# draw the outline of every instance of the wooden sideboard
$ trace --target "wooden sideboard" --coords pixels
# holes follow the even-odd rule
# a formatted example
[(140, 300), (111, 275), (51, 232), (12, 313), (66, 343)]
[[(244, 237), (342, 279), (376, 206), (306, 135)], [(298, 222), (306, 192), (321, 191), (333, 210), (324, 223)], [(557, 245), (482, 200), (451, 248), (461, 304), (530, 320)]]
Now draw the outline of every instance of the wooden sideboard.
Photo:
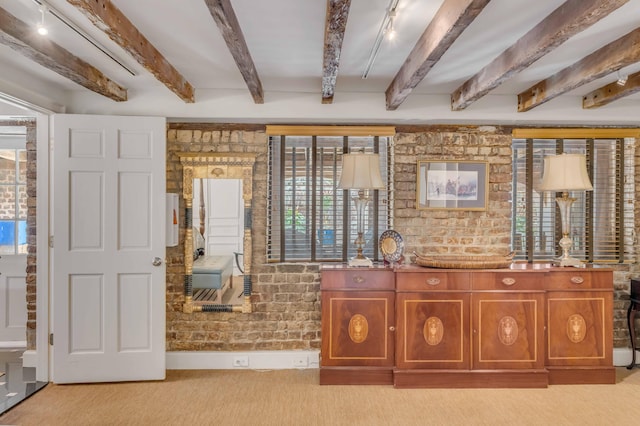
[(593, 383), (615, 383), (615, 370), (612, 364), (612, 338), (613, 274), (610, 269), (552, 267), (548, 265), (514, 264), (511, 268), (491, 270), (435, 269), (414, 266), (359, 268), (351, 268), (341, 265), (325, 265), (321, 269), (322, 317), (322, 341), (320, 375), (320, 384), (391, 384), (400, 388), (433, 387), (545, 387), (550, 384)]

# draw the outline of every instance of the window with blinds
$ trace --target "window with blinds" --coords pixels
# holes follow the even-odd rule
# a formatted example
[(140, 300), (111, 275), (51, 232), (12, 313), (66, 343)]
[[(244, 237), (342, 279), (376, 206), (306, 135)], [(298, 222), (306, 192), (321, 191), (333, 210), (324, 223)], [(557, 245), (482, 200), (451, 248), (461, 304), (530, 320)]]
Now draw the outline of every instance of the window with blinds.
[(559, 194), (538, 191), (542, 178), (544, 157), (564, 153), (578, 153), (586, 156), (588, 173), (593, 186), (593, 191), (572, 191), (568, 195), (576, 199), (571, 208), (570, 235), (573, 241), (572, 256), (588, 262), (625, 262), (633, 259), (633, 204), (634, 200), (633, 163), (635, 142), (633, 138), (603, 139), (531, 139), (513, 139), (513, 185), (512, 240), (517, 259), (532, 261), (548, 261), (561, 255), (558, 242), (561, 237), (561, 220), (555, 199)]
[[(269, 139), (268, 182), (267, 259), (272, 262), (307, 261), (346, 261), (357, 253), (353, 243), (357, 236), (355, 206), (351, 198), (357, 195), (355, 190), (349, 191), (337, 188), (341, 171), (342, 154), (350, 152), (379, 153), (381, 175), (389, 189), (389, 154), (390, 136), (325, 136), (305, 135), (301, 136), (271, 135)], [(377, 241), (381, 232), (390, 227), (390, 196), (387, 190), (369, 191), (370, 200), (365, 213), (364, 255), (375, 261), (380, 258)]]

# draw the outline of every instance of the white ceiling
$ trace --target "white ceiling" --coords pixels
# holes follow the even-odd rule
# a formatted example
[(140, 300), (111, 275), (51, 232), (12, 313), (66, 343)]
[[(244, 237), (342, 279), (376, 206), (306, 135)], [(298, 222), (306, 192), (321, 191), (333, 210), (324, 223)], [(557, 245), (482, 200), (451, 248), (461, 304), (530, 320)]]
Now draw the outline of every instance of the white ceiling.
[[(91, 113), (163, 115), (175, 119), (276, 122), (353, 121), (424, 123), (465, 121), (492, 122), (544, 122), (634, 124), (640, 103), (640, 93), (595, 110), (582, 110), (579, 97), (618, 78), (613, 74), (592, 82), (526, 113), (516, 113), (516, 94), (639, 26), (640, 0), (632, 0), (588, 29), (580, 33), (463, 111), (450, 112), (448, 95), (560, 5), (563, 0), (492, 0), (396, 111), (385, 111), (384, 92), (442, 2), (438, 0), (400, 0), (396, 23), (397, 38), (392, 41), (384, 41), (369, 77), (365, 80), (361, 76), (389, 0), (352, 0), (344, 41), (333, 104), (321, 105), (321, 84), (326, 0), (231, 0), (265, 92), (265, 104), (255, 105), (226, 45), (203, 0), (111, 0), (195, 89), (196, 103), (188, 106), (64, 0), (48, 0), (51, 4), (110, 49), (136, 72), (133, 76), (50, 15), (46, 17), (51, 39), (93, 65), (129, 91), (129, 101), (117, 103), (94, 93), (23, 57), (5, 45), (0, 45), (0, 90), (44, 98), (44, 103), (63, 105), (68, 112)], [(0, 0), (0, 6), (24, 21), (36, 25), (41, 16), (34, 0)], [(640, 71), (640, 63), (622, 69), (625, 74)], [(567, 112), (565, 117), (558, 117), (559, 111)]]

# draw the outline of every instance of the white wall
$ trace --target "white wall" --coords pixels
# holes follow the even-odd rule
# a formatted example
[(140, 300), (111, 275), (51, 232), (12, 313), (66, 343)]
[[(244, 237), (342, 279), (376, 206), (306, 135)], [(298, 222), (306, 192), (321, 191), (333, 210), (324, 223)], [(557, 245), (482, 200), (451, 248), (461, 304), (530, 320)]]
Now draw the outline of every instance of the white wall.
[(265, 92), (265, 104), (255, 104), (247, 90), (196, 90), (196, 103), (186, 104), (164, 87), (145, 93), (129, 92), (129, 101), (118, 103), (85, 90), (72, 93), (67, 111), (73, 113), (165, 116), (171, 121), (190, 121), (276, 123), (380, 123), (396, 125), (407, 124), (447, 124), (451, 123), (524, 125), (533, 124), (566, 126), (621, 125), (637, 126), (640, 122), (640, 100), (623, 99), (606, 106), (591, 110), (582, 109), (580, 96), (556, 98), (528, 112), (518, 113), (516, 97), (511, 95), (487, 95), (465, 110), (454, 112), (449, 109), (449, 95), (412, 95), (395, 111), (386, 111), (384, 93), (337, 93), (333, 104), (322, 104), (320, 92), (303, 94), (282, 92)]

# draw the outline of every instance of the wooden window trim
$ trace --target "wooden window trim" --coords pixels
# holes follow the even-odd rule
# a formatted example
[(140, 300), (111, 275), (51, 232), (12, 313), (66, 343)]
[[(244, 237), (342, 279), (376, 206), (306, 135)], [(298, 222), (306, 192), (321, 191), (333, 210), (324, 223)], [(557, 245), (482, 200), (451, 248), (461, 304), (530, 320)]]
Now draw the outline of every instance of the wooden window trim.
[(394, 126), (328, 126), (324, 125), (320, 126), (302, 126), (280, 125), (266, 125), (266, 132), (267, 136), (342, 136), (347, 135), (351, 137), (364, 136), (395, 136), (396, 132)]
[(512, 130), (512, 137), (516, 139), (608, 139), (633, 138), (640, 138), (640, 128), (549, 128), (520, 128)]

